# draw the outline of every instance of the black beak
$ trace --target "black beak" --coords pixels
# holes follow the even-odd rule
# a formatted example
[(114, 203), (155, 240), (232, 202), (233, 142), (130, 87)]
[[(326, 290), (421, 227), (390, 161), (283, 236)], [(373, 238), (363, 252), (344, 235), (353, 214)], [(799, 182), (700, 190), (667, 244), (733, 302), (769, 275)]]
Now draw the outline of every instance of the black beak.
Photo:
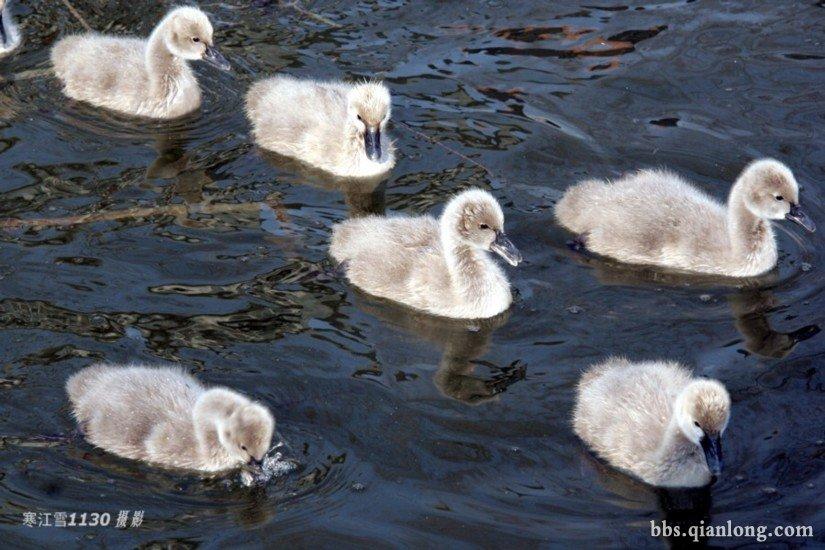
[(231, 66), (228, 61), (214, 45), (208, 45), (203, 55), (202, 59), (222, 70), (227, 71), (231, 70)]
[(794, 222), (800, 225), (809, 232), (815, 232), (816, 227), (813, 221), (809, 219), (805, 213), (798, 204), (791, 204), (790, 211), (785, 217), (786, 219)]
[(794, 345), (798, 343), (807, 340), (822, 331), (818, 325), (808, 325), (788, 333), (788, 336)]
[(496, 232), (496, 238), (490, 246), (490, 250), (498, 254), (513, 266), (517, 266), (523, 259), (522, 255), (512, 242), (509, 240), (504, 232)]
[(260, 468), (263, 466), (263, 459), (258, 460), (253, 457), (250, 457), (248, 464), (250, 466), (254, 466)]
[(381, 158), (382, 153), (380, 139), (381, 137), (380, 128), (367, 128), (364, 137), (366, 154), (369, 159), (376, 162)]
[(719, 435), (712, 436), (704, 435), (700, 442), (705, 455), (706, 461), (711, 474), (714, 479), (720, 476), (723, 466), (721, 443), (721, 439)]

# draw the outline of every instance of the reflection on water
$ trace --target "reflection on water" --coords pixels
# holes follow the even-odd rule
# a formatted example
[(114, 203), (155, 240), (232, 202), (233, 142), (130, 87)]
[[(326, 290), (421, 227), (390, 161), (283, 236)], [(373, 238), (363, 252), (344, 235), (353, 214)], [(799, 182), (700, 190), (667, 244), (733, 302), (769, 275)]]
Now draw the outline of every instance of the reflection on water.
[(281, 338), (286, 334), (300, 332), (302, 328), (302, 303), (282, 293), (279, 299), (269, 292), (267, 299), (274, 305), (266, 307), (256, 305), (243, 310), (221, 315), (197, 315), (189, 317), (157, 313), (147, 314), (109, 312), (105, 313), (86, 313), (59, 308), (45, 302), (26, 302), (18, 300), (3, 300), (0, 304), (0, 327), (8, 329), (26, 328), (68, 333), (108, 341), (116, 340), (124, 336), (142, 339), (147, 346), (167, 354), (181, 346), (200, 348), (220, 348), (228, 342), (264, 342)]
[[(711, 525), (712, 487), (676, 489), (670, 488), (654, 488), (621, 473), (611, 468), (588, 452), (582, 443), (582, 461), (592, 472), (600, 486), (616, 498), (621, 498), (621, 506), (639, 510), (652, 509), (657, 511), (639, 522), (638, 528), (651, 536), (659, 536), (669, 548), (707, 547), (707, 537), (698, 536), (698, 541), (675, 534), (677, 529), (682, 533), (688, 533), (691, 526)], [(651, 522), (662, 530), (656, 532), (651, 532)], [(665, 533), (662, 525), (668, 525), (671, 530)]]
[(385, 214), (385, 186), (387, 174), (363, 178), (348, 178), (336, 176), (315, 168), (295, 159), (262, 149), (257, 149), (262, 158), (272, 166), (285, 174), (290, 174), (286, 178), (301, 184), (308, 185), (326, 190), (334, 190), (342, 194), (348, 209), (348, 213), (350, 218)]
[[(444, 395), (467, 403), (474, 404), (485, 402), (505, 391), (512, 384), (524, 379), (527, 367), (515, 361), (503, 368), (477, 359), (486, 354), (492, 333), (507, 322), (511, 313), (506, 312), (491, 318), (468, 321), (443, 318), (434, 318), (412, 309), (356, 291), (358, 295), (357, 307), (378, 318), (383, 322), (415, 336), (419, 339), (436, 345), (443, 353), (432, 381)], [(479, 365), (491, 371), (491, 376), (485, 378), (474, 374)]]
[[(794, 169), (814, 221), (825, 219), (816, 183), (823, 179), (820, 27), (824, 11), (816, 2), (772, 3), (747, 0), (692, 2), (508, 2), (304, 2), (321, 20), (276, 2), (202, 2), (215, 24), (216, 39), (237, 71), (226, 73), (195, 66), (204, 93), (201, 111), (174, 122), (139, 122), (64, 99), (49, 72), (47, 48), (60, 36), (81, 30), (62, 2), (13, 1), (25, 41), (15, 53), (0, 60), (0, 390), (0, 530), (10, 546), (105, 545), (257, 546), (275, 540), (285, 545), (524, 546), (656, 547), (686, 543), (650, 537), (650, 521), (747, 525), (812, 524), (821, 544), (825, 513), (819, 503), (825, 460), (822, 450), (823, 256), (819, 233), (798, 240), (795, 230), (778, 232), (780, 259), (775, 272), (750, 282), (704, 279), (620, 265), (567, 250), (568, 234), (553, 222), (552, 206), (568, 185), (585, 177), (610, 178), (639, 167), (670, 166), (721, 199), (747, 160), (774, 155)], [(296, 469), (253, 489), (235, 480), (181, 476), (113, 457), (74, 437), (63, 386), (68, 375), (95, 361), (177, 362), (209, 383), (231, 386), (270, 405)], [(397, 212), (438, 214), (447, 198), (468, 187), (487, 188), (503, 203), (509, 233), (526, 260), (509, 274), (520, 298), (507, 314), (476, 324), (435, 319), (360, 294), (337, 275), (327, 256), (330, 226), (346, 217)], [(597, 463), (570, 432), (574, 386), (585, 367), (612, 354), (680, 360), (727, 384), (733, 400), (724, 477), (708, 491), (688, 495), (658, 492)], [(243, 111), (243, 91), (258, 77), (277, 73), (324, 79), (382, 77), (392, 89), (398, 164), (387, 177), (364, 181), (336, 179), (254, 147)], [(94, 29), (146, 35), (170, 4), (158, 1), (136, 10), (132, 2), (71, 0)], [(146, 511), (141, 529), (21, 528), (23, 511), (117, 512), (122, 509)], [(706, 545), (747, 545), (750, 540), (709, 538)], [(800, 539), (776, 538), (776, 545), (800, 545)]]
[[(768, 288), (781, 282), (776, 269), (763, 276), (745, 279), (727, 279), (697, 274), (688, 274), (668, 271), (645, 266), (623, 265), (612, 260), (587, 254), (581, 255), (576, 254), (572, 259), (591, 268), (599, 281), (604, 285), (652, 287), (658, 285), (706, 290), (724, 289), (736, 326), (744, 341), (745, 351), (765, 357), (784, 358), (800, 343), (818, 334), (822, 329), (816, 324), (809, 324), (787, 332), (776, 331), (771, 326), (768, 315), (781, 307), (778, 299)], [(709, 300), (713, 297), (709, 294), (701, 294), (700, 299)]]
[(772, 329), (766, 313), (778, 307), (777, 299), (769, 291), (750, 291), (730, 295), (729, 299), (737, 328), (744, 339), (745, 348), (750, 352), (766, 357), (783, 358), (793, 351), (797, 344), (814, 336), (820, 332), (821, 328), (815, 324), (810, 324), (788, 332), (780, 332)]
[[(146, 168), (146, 179), (172, 179), (179, 175), (187, 169), (190, 160), (190, 156), (186, 151), (187, 135), (184, 133), (177, 134), (173, 133), (166, 133), (155, 136), (155, 140), (154, 147), (157, 152), (157, 158)], [(198, 202), (197, 200), (193, 201), (188, 200), (185, 202)]]

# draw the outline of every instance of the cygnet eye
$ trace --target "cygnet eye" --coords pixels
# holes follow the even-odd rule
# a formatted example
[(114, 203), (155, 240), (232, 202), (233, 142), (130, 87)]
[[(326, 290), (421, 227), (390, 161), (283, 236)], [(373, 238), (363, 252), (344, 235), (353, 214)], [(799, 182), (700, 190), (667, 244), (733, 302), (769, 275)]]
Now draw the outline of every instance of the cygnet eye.
[(200, 38), (198, 37), (194, 37), (193, 36), (192, 41), (196, 43), (200, 42)]
[(697, 427), (700, 427), (700, 423), (699, 425), (698, 421), (694, 421), (694, 425)]
[(784, 200), (784, 197), (780, 195), (779, 195), (775, 197), (777, 201), (781, 201)]
[(357, 118), (358, 120), (363, 122), (363, 119), (360, 114), (357, 114)]
[(243, 451), (247, 451), (247, 447), (244, 445), (242, 445), (241, 448)]
[(478, 228), (484, 230), (489, 229), (489, 226), (486, 224), (480, 224)]

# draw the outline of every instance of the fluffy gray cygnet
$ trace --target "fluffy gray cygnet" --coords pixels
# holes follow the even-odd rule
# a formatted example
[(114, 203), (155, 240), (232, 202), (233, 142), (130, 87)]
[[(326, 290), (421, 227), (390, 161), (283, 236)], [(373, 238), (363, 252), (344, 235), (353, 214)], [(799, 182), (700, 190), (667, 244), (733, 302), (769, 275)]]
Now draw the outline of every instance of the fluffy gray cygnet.
[(52, 49), (51, 58), (56, 74), (63, 84), (65, 94), (71, 98), (130, 115), (161, 119), (169, 119), (179, 117), (197, 109), (201, 102), (201, 91), (194, 73), (188, 65), (189, 61), (204, 60), (226, 71), (230, 65), (214, 46), (212, 26), (207, 16), (199, 9), (192, 7), (180, 7), (172, 10), (160, 21), (148, 39), (112, 36), (90, 33), (68, 36), (58, 41)]
[(439, 220), (429, 216), (405, 217), (384, 217), (372, 216), (344, 221), (334, 226), (330, 246), (330, 255), (338, 262), (346, 266), (347, 277), (353, 284), (372, 295), (382, 297), (440, 316), (471, 319), (492, 317), (509, 308), (512, 298), (509, 281), (504, 273), (488, 254), (493, 251), (514, 266), (521, 262), (522, 256), (504, 232), (504, 217), (498, 201), (488, 192), (473, 188), (451, 198)]
[(722, 467), (721, 437), (728, 424), (730, 413), (730, 398), (724, 386), (719, 381), (693, 377), (691, 371), (679, 363), (662, 361), (631, 362), (621, 358), (611, 358), (593, 366), (583, 374), (578, 385), (573, 417), (574, 431), (596, 454), (613, 466), (637, 477), (651, 485), (666, 487), (694, 487), (707, 485), (720, 475)]
[(92, 444), (116, 455), (167, 467), (212, 472), (224, 471), (248, 464), (259, 466), (270, 446), (275, 424), (274, 418), (268, 409), (237, 392), (223, 387), (207, 388), (180, 368), (97, 364), (86, 368), (72, 375), (65, 384), (73, 412), (86, 439)]
[(735, 277), (748, 277), (764, 274), (776, 265), (778, 257), (777, 246), (771, 220), (791, 220), (812, 232), (816, 227), (800, 208), (798, 184), (789, 168), (774, 159), (762, 159), (747, 166), (732, 187), (727, 205), (723, 205), (672, 172), (660, 170), (643, 170), (613, 182), (588, 180), (569, 188), (555, 208), (555, 215), (560, 225), (582, 236), (587, 250), (628, 263), (654, 265), (687, 271)]
[(387, 86), (377, 82), (349, 83), (336, 81), (330, 82), (297, 79), (286, 75), (279, 75), (254, 83), (246, 95), (246, 112), (252, 124), (255, 140), (263, 148), (294, 158), (338, 176), (347, 177), (370, 177), (388, 172), (395, 165), (395, 148), (386, 131), (391, 112), (391, 97)]

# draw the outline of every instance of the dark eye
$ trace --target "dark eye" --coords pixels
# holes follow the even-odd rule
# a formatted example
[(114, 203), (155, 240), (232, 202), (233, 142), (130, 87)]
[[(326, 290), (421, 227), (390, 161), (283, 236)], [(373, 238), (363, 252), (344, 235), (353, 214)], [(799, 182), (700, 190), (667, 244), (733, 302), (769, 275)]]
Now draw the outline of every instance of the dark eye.
[(363, 121), (363, 120), (360, 114), (359, 115), (358, 113), (357, 118), (359, 121)]
[(784, 200), (784, 197), (780, 195), (775, 197), (777, 201), (781, 201)]
[(243, 451), (247, 451), (247, 447), (243, 445), (242, 444), (241, 448)]
[(697, 427), (700, 427), (700, 424), (696, 421), (694, 421), (694, 425)]
[(197, 43), (200, 42), (200, 38), (198, 37), (194, 37), (193, 36), (192, 41)]
[(484, 230), (489, 229), (489, 226), (486, 224), (480, 224), (478, 228)]

